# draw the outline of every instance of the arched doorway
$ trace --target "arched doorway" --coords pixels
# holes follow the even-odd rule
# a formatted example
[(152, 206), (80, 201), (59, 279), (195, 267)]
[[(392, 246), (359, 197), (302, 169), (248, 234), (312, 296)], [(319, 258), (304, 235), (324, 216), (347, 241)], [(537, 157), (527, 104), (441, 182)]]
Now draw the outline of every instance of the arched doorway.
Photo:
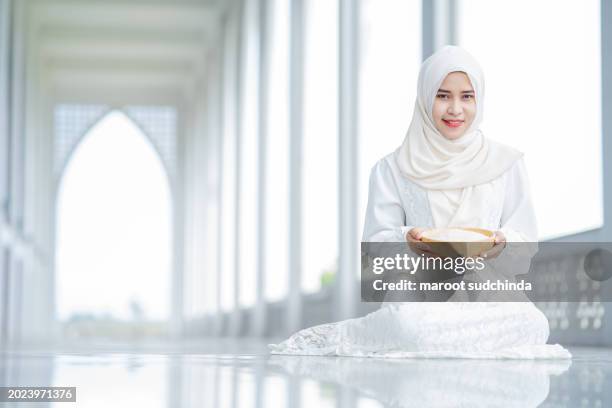
[(140, 128), (121, 111), (111, 111), (87, 132), (71, 154), (62, 173), (57, 193), (56, 212), (56, 305), (57, 317), (67, 337), (127, 337), (165, 334), (170, 311), (172, 256), (172, 196), (167, 173), (158, 153)]

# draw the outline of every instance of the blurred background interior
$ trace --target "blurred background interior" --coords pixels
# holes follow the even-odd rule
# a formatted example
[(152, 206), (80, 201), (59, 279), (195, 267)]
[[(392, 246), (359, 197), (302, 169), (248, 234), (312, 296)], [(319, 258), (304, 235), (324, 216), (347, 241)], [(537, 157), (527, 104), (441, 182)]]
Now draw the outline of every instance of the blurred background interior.
[[(542, 240), (610, 242), (612, 231), (612, 2), (592, 0), (535, 1), (443, 0), (0, 0), (0, 344), (6, 348), (190, 340), (219, 345), (238, 339), (279, 339), (305, 326), (363, 315), (378, 306), (359, 302), (359, 246), (367, 196), (369, 170), (375, 162), (399, 146), (411, 119), (421, 61), (444, 44), (462, 45), (482, 63), (487, 83), (484, 134), (524, 151)], [(575, 345), (612, 346), (612, 312), (599, 298), (576, 304), (539, 304), (551, 323), (551, 341)], [(561, 257), (554, 265), (565, 267)]]
[[(360, 315), (369, 307), (358, 302), (359, 247), (370, 169), (375, 162), (399, 146), (411, 119), (420, 62), (443, 44), (463, 45), (481, 61), (487, 77), (485, 134), (525, 151), (542, 240), (611, 241), (612, 228), (604, 222), (604, 208), (612, 208), (610, 166), (601, 157), (612, 157), (602, 123), (602, 108), (611, 102), (601, 87), (607, 80), (601, 27), (610, 24), (597, 1), (519, 2), (500, 9), (500, 2), (367, 0), (342, 2), (323, 0), (288, 1), (142, 0), (119, 1), (1, 0), (0, 151), (1, 237), (0, 322), (2, 343), (23, 343), (91, 337), (284, 336), (304, 326)], [(588, 338), (595, 343), (612, 338), (590, 324)]]

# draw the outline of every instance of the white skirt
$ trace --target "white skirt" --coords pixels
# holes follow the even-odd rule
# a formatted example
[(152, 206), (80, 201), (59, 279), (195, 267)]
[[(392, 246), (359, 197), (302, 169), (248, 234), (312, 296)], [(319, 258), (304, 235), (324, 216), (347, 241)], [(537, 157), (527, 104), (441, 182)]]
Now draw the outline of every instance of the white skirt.
[(386, 303), (378, 310), (363, 317), (334, 323), (320, 325), (301, 330), (279, 344), (270, 344), (269, 348), (272, 354), (325, 355), (395, 358), (479, 358), (502, 359), (571, 359), (571, 353), (558, 344), (552, 345), (547, 344), (549, 333), (548, 319), (531, 302), (410, 302), (405, 303)]

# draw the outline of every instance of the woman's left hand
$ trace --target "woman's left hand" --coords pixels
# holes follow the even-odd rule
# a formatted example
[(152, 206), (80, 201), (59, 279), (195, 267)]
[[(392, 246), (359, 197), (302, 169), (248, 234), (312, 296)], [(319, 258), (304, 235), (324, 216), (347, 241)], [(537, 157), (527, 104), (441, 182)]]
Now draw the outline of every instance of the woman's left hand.
[(490, 249), (481, 253), (479, 256), (488, 259), (493, 259), (497, 257), (502, 252), (506, 245), (506, 238), (504, 234), (500, 231), (495, 231), (494, 236), (494, 246)]

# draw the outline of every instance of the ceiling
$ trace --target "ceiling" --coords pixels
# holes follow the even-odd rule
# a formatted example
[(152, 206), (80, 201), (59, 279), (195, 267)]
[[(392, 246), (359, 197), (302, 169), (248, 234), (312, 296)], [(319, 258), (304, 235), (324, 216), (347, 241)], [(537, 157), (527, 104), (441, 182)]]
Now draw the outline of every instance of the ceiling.
[(52, 90), (58, 95), (89, 95), (127, 92), (166, 93), (186, 94), (205, 78), (207, 63), (212, 50), (218, 47), (221, 22), (232, 0), (27, 0), (23, 2), (25, 23), (27, 27), (27, 41), (26, 45), (28, 62), (38, 71), (42, 89)]

